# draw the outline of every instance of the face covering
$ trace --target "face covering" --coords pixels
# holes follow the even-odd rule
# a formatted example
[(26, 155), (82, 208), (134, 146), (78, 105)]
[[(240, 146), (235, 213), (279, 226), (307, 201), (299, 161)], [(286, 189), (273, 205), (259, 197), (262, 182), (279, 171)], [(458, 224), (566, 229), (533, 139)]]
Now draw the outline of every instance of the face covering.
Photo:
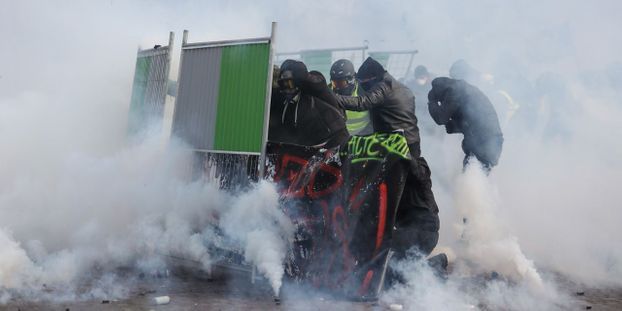
[(359, 84), (365, 91), (369, 91), (377, 82), (375, 78), (373, 78), (371, 79), (363, 82), (359, 82)]

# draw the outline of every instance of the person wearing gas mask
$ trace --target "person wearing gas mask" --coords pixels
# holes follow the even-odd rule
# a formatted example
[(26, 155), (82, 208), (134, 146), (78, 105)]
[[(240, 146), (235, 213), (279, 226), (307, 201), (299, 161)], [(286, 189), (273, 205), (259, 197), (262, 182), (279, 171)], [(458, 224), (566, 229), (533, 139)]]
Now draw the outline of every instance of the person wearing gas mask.
[(415, 249), (417, 255), (424, 257), (430, 254), (438, 242), (438, 233), (440, 225), (438, 214), (438, 208), (432, 190), (431, 173), (426, 161), (421, 155), (419, 130), (417, 124), (417, 119), (414, 112), (415, 99), (411, 90), (395, 79), (373, 58), (369, 57), (361, 65), (356, 75), (359, 84), (366, 93), (357, 97), (337, 96), (340, 105), (348, 110), (363, 111), (369, 111), (373, 126), (374, 132), (388, 132), (403, 131), (408, 144), (412, 158), (406, 182), (396, 217), (396, 229), (393, 235), (392, 247), (398, 259), (403, 258), (409, 249)]
[(483, 166), (487, 173), (498, 163), (502, 148), (503, 136), (495, 109), (486, 95), (476, 87), (462, 80), (458, 80), (440, 76), (432, 81), (432, 88), (428, 95), (428, 107), (430, 115), (438, 125), (444, 125), (448, 134), (461, 132), (464, 136), (462, 143), (462, 148), (465, 154), (463, 165), (466, 166), (470, 157), (474, 156)]
[[(339, 108), (336, 100), (330, 91), (322, 74), (316, 71), (308, 72), (306, 65), (299, 61), (287, 60), (281, 65), (276, 82), (277, 87), (273, 89), (271, 102), (269, 132), (268, 137), (269, 141), (317, 147), (330, 148), (346, 143), (350, 136), (346, 128), (345, 119), (345, 112)], [(313, 93), (308, 90), (313, 89)]]
[[(359, 86), (357, 81), (355, 78), (356, 73), (352, 62), (346, 59), (340, 59), (333, 63), (330, 70), (331, 83), (329, 85), (330, 89), (337, 94), (345, 96), (358, 96), (363, 94), (363, 90)], [(367, 135), (373, 133), (373, 128), (367, 111), (350, 111), (346, 111), (347, 128), (351, 135)]]

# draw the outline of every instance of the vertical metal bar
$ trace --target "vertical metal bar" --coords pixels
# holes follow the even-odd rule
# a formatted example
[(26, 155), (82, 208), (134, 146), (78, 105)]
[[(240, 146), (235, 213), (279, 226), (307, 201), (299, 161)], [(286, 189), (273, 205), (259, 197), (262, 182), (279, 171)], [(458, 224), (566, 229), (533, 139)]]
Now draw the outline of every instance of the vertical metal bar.
[(266, 94), (264, 106), (264, 119), (262, 139), (261, 152), (259, 159), (259, 180), (263, 179), (265, 174), (266, 150), (267, 145), (269, 124), (270, 109), (270, 105), (272, 94), (273, 66), (273, 48), (275, 40), (277, 22), (272, 22), (271, 27), (271, 34), (269, 44), (268, 72), (266, 84)]
[(162, 93), (162, 122), (164, 119), (164, 114), (166, 103), (166, 99), (168, 88), (169, 79), (170, 71), (170, 67), (172, 56), (174, 41), (174, 32), (170, 31), (169, 34), (169, 40), (166, 57), (165, 61), (164, 76), (163, 86), (161, 91)]
[(176, 93), (173, 110), (173, 114), (171, 126), (171, 138), (175, 133), (174, 128), (178, 103), (179, 96), (180, 78), (182, 76), (183, 58), (184, 52), (183, 47), (187, 44), (188, 30), (184, 30), (183, 32), (182, 43), (180, 51), (180, 55), (179, 68), (177, 76), (177, 81), (175, 95)]
[(417, 52), (413, 52), (410, 57), (409, 63), (407, 69), (407, 70), (405, 74), (405, 78), (407, 77), (410, 72), (410, 70), (412, 66), (413, 60), (416, 53)]

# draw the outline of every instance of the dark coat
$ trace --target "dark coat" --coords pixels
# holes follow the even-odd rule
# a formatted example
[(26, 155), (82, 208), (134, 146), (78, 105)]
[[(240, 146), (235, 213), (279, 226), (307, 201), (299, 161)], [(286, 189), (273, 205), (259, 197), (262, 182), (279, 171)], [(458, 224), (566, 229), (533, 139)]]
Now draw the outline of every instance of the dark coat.
[(288, 102), (277, 89), (273, 89), (270, 112), (269, 141), (280, 142), (308, 146), (316, 146), (321, 145), (327, 148), (331, 148), (344, 143), (349, 139), (349, 134), (346, 128), (345, 112), (339, 108), (332, 92), (328, 89), (325, 79), (318, 72), (311, 72), (301, 85), (301, 91), (297, 97)]
[(420, 143), (419, 130), (417, 126), (417, 119), (414, 112), (415, 98), (412, 92), (404, 85), (396, 80), (389, 74), (385, 72), (383, 79), (362, 96), (356, 97), (337, 96), (340, 105), (345, 109), (349, 110), (362, 111), (369, 110), (374, 130), (377, 132), (390, 132), (398, 130), (404, 130), (404, 134), (409, 145)]
[(438, 125), (445, 125), (447, 133), (464, 133), (464, 139), (462, 143), (462, 148), (467, 155), (473, 154), (485, 164), (496, 166), (500, 154), (503, 137), (496, 111), (490, 101), (482, 91), (464, 81), (443, 77), (432, 80), (432, 89), (428, 95), (428, 107), (431, 116)]

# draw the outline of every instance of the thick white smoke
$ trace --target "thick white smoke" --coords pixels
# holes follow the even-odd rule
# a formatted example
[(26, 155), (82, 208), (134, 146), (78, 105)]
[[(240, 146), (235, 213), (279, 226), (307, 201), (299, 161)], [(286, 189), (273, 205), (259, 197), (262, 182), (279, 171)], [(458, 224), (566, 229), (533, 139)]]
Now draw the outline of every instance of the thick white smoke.
[(279, 208), (279, 197), (273, 185), (267, 182), (263, 181), (258, 184), (254, 190), (239, 197), (230, 210), (225, 211), (220, 224), (225, 233), (239, 241), (244, 247), (244, 254), (246, 259), (257, 266), (258, 271), (267, 277), (276, 295), (278, 297), (284, 273), (283, 265), (290, 241), (293, 239), (294, 228), (292, 223)]
[(463, 215), (463, 222), (457, 225), (459, 239), (456, 254), (461, 264), (456, 267), (458, 274), (465, 271), (458, 271), (462, 269), (468, 270), (474, 269), (475, 273), (490, 272), (494, 271), (502, 275), (524, 283), (531, 287), (534, 292), (542, 290), (543, 285), (542, 280), (532, 260), (528, 259), (522, 251), (517, 238), (509, 233), (505, 221), (498, 213), (499, 203), (495, 189), (476, 160), (471, 160), (463, 175), (459, 176), (455, 187), (456, 193), (454, 202), (459, 213)]
[[(166, 255), (174, 255), (201, 262), (206, 270), (210, 268), (211, 258), (206, 245), (217, 237), (212, 228), (219, 225), (230, 238), (238, 240), (248, 262), (253, 264), (270, 280), (275, 292), (279, 291), (283, 274), (283, 262), (292, 230), (291, 225), (279, 208), (277, 194), (273, 186), (266, 182), (238, 196), (223, 192), (213, 185), (202, 182), (186, 182), (182, 173), (190, 163), (190, 151), (186, 147), (170, 146), (164, 149), (158, 139), (152, 139), (142, 144), (128, 148), (111, 157), (95, 158), (84, 155), (68, 156), (68, 160), (50, 164), (58, 174), (20, 174), (18, 180), (8, 180), (0, 195), (0, 290), (3, 304), (13, 297), (28, 299), (77, 299), (123, 295), (109, 290), (122, 288), (128, 280), (119, 280), (116, 287), (102, 287), (101, 281), (113, 277), (114, 268), (131, 267), (150, 273), (166, 268)], [(104, 271), (102, 276), (94, 272), (99, 269)]]
[[(460, 186), (461, 163), (460, 136), (446, 136), (443, 141), (423, 136), (422, 149), (432, 168), (434, 188), (441, 211), (441, 245), (454, 247), (461, 231), (452, 226), (467, 215), (472, 232), (484, 221), (489, 234), (471, 233), (481, 241), (455, 253), (475, 259), (477, 244), (498, 255), (479, 259), (482, 270), (499, 270), (515, 279), (538, 272), (546, 289), (553, 287), (542, 271), (553, 270), (590, 285), (621, 285), (622, 270), (620, 194), (616, 187), (622, 182), (621, 145), (620, 69), (622, 41), (616, 39), (621, 2), (613, 0), (594, 4), (583, 1), (532, 1), (512, 3), (488, 0), (470, 1), (323, 1), (226, 2), (140, 3), (105, 1), (96, 3), (27, 1), (5, 3), (0, 13), (0, 31), (5, 46), (0, 51), (0, 225), (1, 283), (39, 293), (42, 282), (48, 287), (93, 277), (80, 273), (92, 263), (139, 263), (145, 267), (156, 267), (162, 263), (137, 259), (138, 249), (149, 255), (171, 249), (207, 264), (211, 260), (200, 241), (212, 233), (203, 230), (214, 201), (228, 207), (242, 204), (206, 184), (187, 184), (176, 179), (177, 164), (184, 166), (189, 155), (181, 151), (163, 152), (161, 140), (124, 151), (123, 144), (136, 45), (164, 44), (168, 30), (190, 29), (190, 41), (266, 36), (271, 21), (278, 21), (277, 48), (284, 51), (329, 47), (359, 46), (367, 39), (371, 50), (419, 49), (413, 65), (424, 64), (437, 75), (446, 75), (452, 62), (463, 57), (479, 70), (494, 75), (494, 85), (516, 96), (518, 90), (537, 89), (539, 80), (547, 71), (562, 77), (571, 96), (551, 93), (536, 100), (543, 112), (513, 129), (504, 127), (506, 138), (500, 162), (486, 181), (474, 177), (471, 192)], [(461, 289), (471, 283), (448, 282), (443, 292), (417, 290), (419, 273), (410, 273), (409, 284), (398, 297), (426, 297), (427, 307), (473, 305), (478, 301), (525, 310), (540, 301), (524, 283), (514, 286), (500, 281), (488, 283), (478, 295), (465, 295)], [(236, 238), (242, 243), (249, 259), (274, 263), (262, 271), (279, 279), (272, 271), (288, 229), (271, 211), (264, 220), (282, 224), (282, 229), (263, 234), (262, 223), (253, 223)], [(569, 108), (563, 124), (570, 136), (547, 138), (546, 117), (556, 108)], [(270, 211), (274, 199), (262, 185), (252, 192), (266, 201), (257, 205)], [(456, 192), (462, 188), (470, 199), (485, 203), (468, 210)], [(274, 241), (272, 252), (258, 253), (254, 240)], [(503, 79), (515, 75), (528, 82), (525, 89), (520, 79)], [(491, 214), (477, 209), (493, 205)], [(14, 294), (10, 291), (3, 291), (0, 300)], [(425, 98), (417, 98), (417, 105), (425, 105)], [(565, 296), (549, 295), (550, 301)], [(112, 282), (102, 277), (101, 285)]]

